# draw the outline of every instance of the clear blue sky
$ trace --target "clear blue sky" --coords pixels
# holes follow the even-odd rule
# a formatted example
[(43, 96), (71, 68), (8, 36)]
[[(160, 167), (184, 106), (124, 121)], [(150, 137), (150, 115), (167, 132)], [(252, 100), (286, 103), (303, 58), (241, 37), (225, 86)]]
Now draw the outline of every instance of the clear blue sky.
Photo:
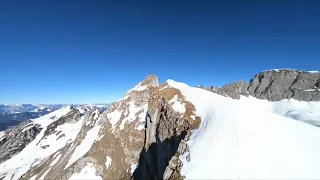
[(316, 1), (263, 1), (193, 0), (126, 1), (88, 0), (45, 1), (35, 0), (12, 1), (6, 0), (0, 2), (0, 103), (99, 103), (108, 102), (120, 99), (125, 91), (132, 87), (149, 73), (156, 73), (162, 82), (169, 78), (185, 82), (191, 85), (222, 85), (238, 79), (248, 80), (261, 70), (277, 68), (293, 68), (305, 70), (320, 70), (320, 2)]

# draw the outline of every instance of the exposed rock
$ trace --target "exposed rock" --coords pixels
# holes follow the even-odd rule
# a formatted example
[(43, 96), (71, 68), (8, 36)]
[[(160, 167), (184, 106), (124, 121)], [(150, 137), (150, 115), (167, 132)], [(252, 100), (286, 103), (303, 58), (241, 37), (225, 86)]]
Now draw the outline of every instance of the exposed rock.
[(41, 130), (40, 126), (34, 124), (30, 121), (26, 121), (16, 126), (14, 126), (6, 130), (5, 133), (4, 137), (1, 138), (0, 145), (0, 163), (1, 163), (12, 157), (16, 154), (18, 153), (25, 148), (25, 146), (29, 144), (30, 142), (34, 140)]
[[(64, 116), (57, 118), (41, 131), (40, 126), (29, 122), (23, 123), (6, 131), (4, 136), (0, 136), (0, 159), (5, 160), (12, 157), (34, 139), (40, 131), (44, 139), (48, 136), (56, 135), (55, 139), (64, 138), (65, 135), (58, 130), (62, 124), (78, 122), (78, 130), (73, 139), (65, 144), (63, 148), (56, 149), (53, 153), (34, 163), (28, 171), (20, 179), (69, 179), (73, 174), (78, 173), (89, 163), (94, 167), (96, 175), (106, 179), (183, 179), (180, 170), (183, 165), (180, 157), (186, 158), (188, 162), (192, 159), (187, 143), (193, 130), (198, 128), (201, 120), (196, 114), (194, 105), (187, 100), (178, 89), (171, 87), (169, 81), (159, 85), (157, 75), (150, 75), (133, 88), (125, 93), (123, 98), (117, 102), (112, 103), (105, 112), (101, 113), (99, 110), (93, 109), (87, 112), (82, 116), (78, 110), (73, 109)], [(304, 72), (293, 70), (274, 70), (258, 73), (250, 82), (238, 81), (226, 85), (221, 88), (216, 86), (198, 87), (235, 99), (239, 99), (240, 95), (249, 96), (276, 101), (285, 98), (294, 98), (300, 100), (320, 100), (319, 93), (320, 77), (319, 73)], [(70, 163), (70, 160), (82, 143), (85, 142), (93, 129), (97, 131), (91, 138), (90, 148)], [(48, 144), (41, 144), (42, 149), (48, 148)], [(183, 106), (182, 110), (173, 105)], [(138, 163), (137, 169), (133, 168)]]
[[(145, 145), (140, 155), (138, 167), (134, 173), (132, 179), (182, 179), (180, 172), (182, 164), (178, 156), (188, 151), (186, 142), (189, 138), (191, 134), (191, 130), (198, 128), (200, 121), (199, 117), (196, 117), (194, 113), (195, 109), (191, 103), (185, 100), (185, 98), (178, 89), (169, 87), (167, 83), (164, 83), (157, 89), (153, 92), (148, 105), (148, 110), (145, 135)], [(181, 101), (187, 108), (183, 114), (174, 110), (169, 102), (172, 99), (177, 96), (178, 97), (177, 101)], [(190, 117), (195, 116), (194, 120)]]
[(213, 92), (218, 94), (236, 99), (240, 99), (240, 95), (246, 96), (250, 95), (260, 99), (266, 99), (270, 101), (278, 101), (284, 99), (288, 99), (292, 98), (297, 100), (306, 101), (320, 101), (320, 92), (319, 88), (320, 84), (320, 72), (310, 72), (288, 69), (281, 69), (279, 70), (272, 70), (260, 72), (251, 79), (250, 82), (241, 81), (237, 81), (226, 85), (221, 88), (212, 86), (207, 87), (201, 86), (197, 86), (199, 87)]
[[(47, 179), (51, 180), (56, 179), (66, 180), (70, 178), (74, 173), (80, 172), (82, 168), (86, 166), (86, 163), (92, 163), (96, 164), (96, 159), (89, 157), (84, 157), (67, 167), (68, 162), (74, 154), (75, 150), (79, 146), (86, 136), (89, 130), (96, 126), (97, 126), (99, 118), (100, 112), (97, 108), (93, 108), (84, 115), (81, 129), (78, 134), (75, 140), (67, 144), (61, 149), (50, 155), (39, 163), (34, 164), (30, 170), (19, 179), (29, 179), (32, 177), (36, 179)], [(80, 110), (72, 108), (70, 112), (53, 122), (49, 126), (55, 129), (62, 124), (59, 123), (63, 122), (72, 124), (78, 121)], [(43, 139), (49, 135), (44, 135)], [(53, 123), (58, 124), (56, 127)], [(99, 166), (97, 163), (97, 169)], [(51, 132), (55, 130), (51, 130)], [(56, 161), (56, 163), (53, 162)]]
[(210, 86), (206, 87), (202, 85), (200, 86), (196, 86), (196, 87), (208, 90), (215, 93), (225, 96), (230, 97), (234, 99), (239, 99), (240, 97), (240, 95), (248, 96), (248, 92), (247, 89), (249, 85), (249, 83), (245, 81), (241, 80), (224, 85), (221, 89), (219, 86)]
[(248, 94), (247, 89), (249, 85), (249, 83), (241, 80), (226, 85), (222, 87), (220, 91), (219, 90), (219, 94), (224, 95), (230, 97), (234, 99), (239, 99), (241, 94), (247, 96)]
[(71, 106), (72, 110), (68, 114), (62, 117), (61, 117), (57, 120), (56, 120), (49, 125), (48, 125), (46, 130), (44, 134), (45, 135), (44, 137), (56, 132), (55, 129), (58, 128), (56, 127), (65, 123), (73, 123), (77, 122), (80, 118), (80, 112), (79, 110), (72, 107)]
[(297, 100), (306, 101), (320, 101), (320, 92), (317, 88), (320, 77), (320, 73), (299, 71), (298, 70), (283, 69), (279, 70), (264, 71), (257, 74), (250, 82), (248, 90), (250, 94), (260, 99), (267, 99), (271, 101), (279, 101), (279, 100), (292, 98)]
[[(23, 176), (23, 179), (29, 179), (32, 177), (48, 179), (69, 179), (73, 174), (78, 173), (89, 163), (93, 163), (96, 170), (96, 175), (100, 176), (105, 179), (130, 179), (131, 175), (131, 166), (139, 161), (139, 155), (144, 145), (145, 135), (145, 116), (148, 109), (148, 102), (151, 92), (159, 85), (156, 75), (148, 76), (136, 86), (132, 89), (128, 91), (120, 101), (112, 103), (105, 112), (101, 114), (94, 111), (86, 113), (81, 129), (74, 142), (69, 144), (50, 156)], [(88, 135), (88, 132), (94, 128), (98, 128), (99, 132), (92, 145), (89, 151), (67, 167), (68, 162), (75, 152), (75, 151)], [(63, 154), (58, 163), (51, 167), (50, 166), (58, 154)], [(106, 156), (113, 162), (106, 166)], [(50, 133), (54, 129), (55, 125), (50, 125), (51, 129)]]
[(320, 86), (320, 79), (318, 79), (315, 85), (315, 88), (318, 88), (319, 90)]
[(217, 86), (210, 86), (206, 87), (203, 85), (200, 85), (196, 86), (196, 87), (208, 90), (213, 92), (219, 94), (219, 93), (221, 89), (221, 87)]

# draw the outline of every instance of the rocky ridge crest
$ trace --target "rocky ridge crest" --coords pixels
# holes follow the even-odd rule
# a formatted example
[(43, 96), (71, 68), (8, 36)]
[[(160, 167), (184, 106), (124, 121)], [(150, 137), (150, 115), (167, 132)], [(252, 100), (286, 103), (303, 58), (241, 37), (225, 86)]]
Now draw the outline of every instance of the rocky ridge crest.
[[(78, 132), (73, 140), (67, 141), (66, 145), (50, 154), (46, 158), (36, 160), (19, 179), (68, 179), (79, 173), (90, 164), (94, 170), (96, 176), (105, 179), (184, 179), (180, 171), (182, 166), (181, 155), (188, 161), (192, 158), (187, 143), (194, 129), (198, 129), (201, 119), (195, 114), (196, 108), (183, 95), (180, 90), (171, 86), (172, 80), (167, 81), (159, 85), (157, 75), (149, 75), (132, 89), (126, 92), (121, 100), (113, 103), (102, 113), (96, 109), (88, 110), (83, 116), (78, 110), (72, 110), (64, 116), (56, 119), (44, 129), (37, 125), (35, 131), (29, 132), (19, 136), (20, 131), (26, 127), (24, 123), (14, 128), (19, 130), (8, 129), (5, 136), (0, 136), (0, 153), (4, 143), (8, 142), (7, 133), (19, 134), (11, 137), (27, 137), (26, 144), (16, 151), (15, 147), (8, 160), (21, 152), (28, 146), (28, 142), (32, 142), (40, 135), (44, 135), (39, 142), (43, 141), (55, 134), (59, 139), (61, 135), (58, 130), (66, 124), (82, 123)], [(239, 81), (220, 87), (213, 86), (207, 87), (200, 87), (216, 93), (236, 99), (240, 99), (240, 95), (249, 96), (276, 101), (285, 98), (294, 98), (302, 100), (318, 100), (320, 77), (319, 72), (303, 72), (295, 70), (272, 70), (259, 73), (249, 82)], [(8, 177), (5, 175), (0, 173), (0, 177)]]
[(216, 86), (210, 86), (208, 87), (200, 86), (197, 87), (205, 89), (221, 95), (230, 97), (235, 99), (239, 99), (240, 95), (247, 96), (253, 96), (259, 99), (266, 99), (270, 101), (279, 101), (283, 99), (288, 99), (292, 98), (301, 101), (320, 101), (320, 72), (316, 71), (302, 71), (290, 69), (277, 69), (271, 70), (263, 71), (257, 74), (248, 82), (242, 80), (227, 84), (221, 88)]

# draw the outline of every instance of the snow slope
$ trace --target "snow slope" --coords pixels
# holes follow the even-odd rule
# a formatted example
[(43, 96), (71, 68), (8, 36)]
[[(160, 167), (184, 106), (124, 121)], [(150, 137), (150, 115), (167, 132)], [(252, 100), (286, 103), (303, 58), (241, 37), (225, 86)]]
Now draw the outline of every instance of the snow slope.
[[(188, 85), (170, 80), (167, 80), (169, 85), (180, 90), (187, 100), (194, 104), (196, 108), (196, 114), (201, 117), (201, 127), (194, 131), (188, 142), (191, 158), (189, 162), (186, 159), (186, 154), (180, 157), (183, 162), (182, 173), (188, 179), (319, 179), (320, 156), (318, 155), (320, 151), (320, 128), (298, 121), (293, 120), (280, 114), (287, 111), (288, 108), (279, 109), (285, 101), (273, 105), (263, 101), (257, 101), (253, 99), (245, 99), (235, 100), (221, 96), (199, 88), (189, 87)], [(298, 107), (293, 100), (289, 109), (294, 109)], [(307, 106), (314, 106), (311, 103)]]
[(69, 179), (70, 180), (102, 180), (102, 178), (100, 176), (96, 175), (96, 170), (93, 164), (92, 163), (88, 163), (81, 171), (80, 173), (76, 173), (72, 175)]
[(250, 106), (247, 108), (251, 108), (254, 111), (259, 111), (264, 110), (267, 112), (271, 112), (297, 120), (305, 122), (311, 124), (319, 126), (320, 124), (320, 102), (312, 102), (300, 101), (293, 99), (286, 99), (276, 102), (270, 102), (266, 100), (261, 100), (253, 97), (249, 97), (241, 96), (240, 100), (243, 105), (246, 106)]
[(79, 146), (77, 146), (74, 152), (69, 160), (67, 166), (66, 164), (65, 169), (67, 168), (76, 161), (88, 152), (91, 148), (91, 147), (95, 141), (99, 138), (98, 135), (100, 129), (100, 125), (98, 125), (88, 131), (87, 134), (84, 139)]
[[(0, 177), (5, 177), (5, 179), (12, 177), (13, 179), (17, 179), (26, 172), (33, 166), (40, 163), (49, 156), (65, 146), (65, 145), (74, 141), (81, 128), (83, 121), (83, 116), (79, 121), (75, 123), (65, 123), (61, 125), (57, 126), (56, 131), (61, 133), (58, 135), (54, 133), (48, 136), (44, 135), (48, 125), (63, 116), (67, 114), (71, 111), (71, 107), (68, 106), (48, 114), (36, 119), (32, 120), (34, 124), (40, 124), (43, 128), (33, 141), (28, 144), (22, 151), (10, 159), (1, 164), (0, 165)], [(60, 137), (59, 135), (64, 135)]]

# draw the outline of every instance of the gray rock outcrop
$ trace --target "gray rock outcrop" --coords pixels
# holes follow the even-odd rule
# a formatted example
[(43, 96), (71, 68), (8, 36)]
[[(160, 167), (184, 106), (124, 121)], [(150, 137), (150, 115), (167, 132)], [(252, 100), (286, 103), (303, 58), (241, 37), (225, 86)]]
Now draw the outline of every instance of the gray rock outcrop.
[(1, 138), (0, 145), (0, 163), (1, 163), (11, 158), (16, 154), (23, 150), (30, 142), (34, 140), (36, 136), (40, 133), (41, 129), (39, 125), (34, 124), (29, 121), (26, 121), (16, 126), (14, 126), (8, 129), (4, 132), (6, 134)]
[(221, 88), (216, 86), (211, 86), (207, 87), (201, 86), (197, 86), (200, 88), (206, 89), (213, 92), (218, 94), (236, 99), (240, 99), (240, 95), (246, 96), (250, 95), (260, 99), (266, 99), (270, 101), (279, 101), (283, 99), (288, 99), (292, 98), (301, 101), (320, 101), (320, 72), (314, 72), (302, 71), (290, 69), (281, 69), (279, 70), (270, 70), (261, 72), (257, 74), (248, 82), (240, 80), (226, 85)]
[(283, 99), (287, 99), (291, 98), (302, 101), (320, 101), (320, 92), (318, 88), (319, 84), (320, 76), (320, 72), (308, 72), (295, 70), (285, 69), (275, 70), (265, 71), (258, 74), (251, 80), (248, 90), (249, 94), (254, 96), (260, 99), (267, 99), (271, 101), (278, 101)]
[[(33, 141), (40, 132), (42, 129), (40, 125), (39, 124), (35, 124), (30, 120), (23, 122), (16, 126), (14, 126), (4, 131), (4, 136), (1, 137), (0, 144), (0, 163), (1, 163), (11, 158), (24, 149), (29, 143)], [(53, 133), (56, 133), (55, 130), (57, 126), (65, 123), (73, 121), (75, 122), (79, 120), (80, 118), (80, 114), (79, 110), (72, 108), (71, 107), (72, 110), (67, 114), (59, 118), (55, 121), (52, 122), (47, 128), (44, 134), (44, 137), (49, 135)], [(46, 148), (45, 146), (41, 148)]]
[[(192, 130), (198, 128), (200, 123), (200, 118), (194, 114), (195, 110), (194, 105), (187, 101), (178, 89), (167, 87), (168, 83), (164, 83), (153, 91), (149, 100), (148, 107), (148, 112), (146, 116), (145, 143), (139, 158), (139, 164), (132, 177), (132, 179), (146, 180), (149, 179), (170, 179), (174, 180), (183, 178), (180, 172), (182, 166), (182, 162), (178, 157), (184, 153), (188, 153), (188, 147), (186, 143), (190, 137)], [(177, 112), (172, 108), (172, 104), (170, 104), (170, 100), (177, 96), (178, 101), (185, 104), (186, 112), (182, 113)], [(195, 119), (190, 118), (194, 115)], [(190, 156), (188, 156), (188, 157), (190, 161)]]
[[(132, 89), (125, 93), (124, 97), (120, 100), (111, 104), (104, 113), (94, 109), (85, 113), (81, 128), (74, 141), (67, 144), (56, 152), (46, 158), (23, 175), (21, 179), (29, 179), (33, 177), (48, 179), (68, 179), (74, 174), (79, 172), (89, 163), (95, 164), (96, 174), (106, 179), (184, 179), (180, 171), (182, 166), (181, 155), (188, 161), (193, 160), (187, 143), (193, 130), (199, 127), (201, 119), (195, 114), (196, 110), (193, 104), (188, 101), (179, 90), (171, 86), (166, 82), (159, 85), (157, 75), (150, 75)], [(222, 87), (215, 86), (199, 87), (230, 98), (239, 99), (241, 95), (246, 96), (251, 96), (272, 101), (290, 98), (306, 101), (320, 101), (320, 72), (304, 72), (296, 70), (282, 69), (260, 72), (249, 82), (241, 80), (226, 85)], [(38, 135), (41, 130), (40, 126), (28, 121), (5, 131), (0, 138), (0, 163), (12, 157), (19, 152)], [(79, 110), (72, 108), (70, 112), (64, 116), (55, 118), (41, 133), (44, 138), (53, 134), (59, 134), (59, 126), (68, 123), (78, 122), (82, 117)], [(84, 155), (69, 165), (69, 160), (89, 134), (97, 131), (90, 149)], [(186, 110), (182, 112), (174, 110), (172, 102), (182, 103)], [(59, 161), (51, 165), (59, 155)], [(107, 158), (113, 161), (107, 163)], [(94, 127), (95, 131), (91, 131)]]

